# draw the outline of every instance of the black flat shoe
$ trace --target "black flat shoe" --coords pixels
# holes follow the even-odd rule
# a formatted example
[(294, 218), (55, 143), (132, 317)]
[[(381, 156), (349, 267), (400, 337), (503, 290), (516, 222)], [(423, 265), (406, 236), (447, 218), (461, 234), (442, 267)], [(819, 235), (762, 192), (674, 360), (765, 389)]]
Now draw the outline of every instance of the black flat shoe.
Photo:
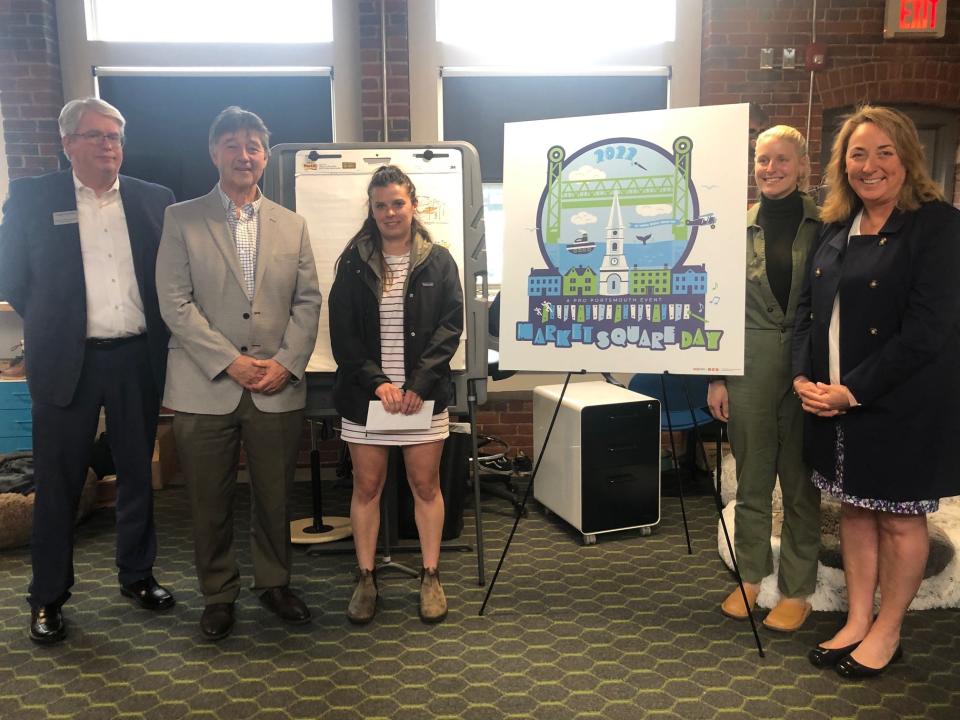
[(225, 638), (229, 635), (234, 624), (234, 603), (215, 603), (206, 606), (201, 616), (200, 623), (201, 634), (208, 640), (215, 641)]
[(31, 609), (30, 639), (36, 643), (47, 645), (58, 643), (66, 637), (66, 629), (60, 606), (40, 606)]
[(820, 668), (834, 667), (844, 657), (848, 655), (856, 649), (862, 641), (857, 642), (840, 648), (832, 649), (824, 648), (818, 645), (808, 653), (808, 659), (813, 666)]
[(120, 591), (122, 595), (134, 599), (142, 608), (153, 611), (161, 611), (169, 609), (175, 605), (175, 600), (172, 594), (157, 583), (152, 575), (127, 585), (121, 585)]
[(863, 665), (849, 655), (841, 659), (836, 666), (836, 673), (842, 677), (849, 679), (861, 679), (875, 677), (882, 673), (892, 664), (900, 660), (903, 656), (902, 648), (899, 644), (893, 655), (887, 664), (880, 668), (874, 668)]

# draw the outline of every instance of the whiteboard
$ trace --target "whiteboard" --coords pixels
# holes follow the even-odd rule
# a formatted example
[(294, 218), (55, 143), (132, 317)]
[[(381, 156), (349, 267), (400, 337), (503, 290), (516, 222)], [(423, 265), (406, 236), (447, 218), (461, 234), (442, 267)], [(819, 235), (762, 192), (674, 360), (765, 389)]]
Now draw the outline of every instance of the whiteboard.
[[(439, 150), (427, 153), (416, 148), (354, 149), (341, 148), (334, 150), (302, 149), (295, 153), (294, 168), (295, 209), (307, 222), (321, 290), (327, 297), (335, 277), (335, 262), (352, 236), (358, 231), (367, 215), (367, 187), (374, 171), (385, 164), (397, 165), (410, 177), (416, 189), (419, 219), (430, 233), (434, 242), (450, 251), (463, 277), (464, 259), (464, 237), (463, 165), (461, 153)], [(307, 372), (335, 372), (337, 367), (331, 349), (329, 331), (329, 303), (323, 302), (316, 344), (307, 367)], [(451, 362), (452, 371), (466, 370), (467, 323), (460, 344)]]

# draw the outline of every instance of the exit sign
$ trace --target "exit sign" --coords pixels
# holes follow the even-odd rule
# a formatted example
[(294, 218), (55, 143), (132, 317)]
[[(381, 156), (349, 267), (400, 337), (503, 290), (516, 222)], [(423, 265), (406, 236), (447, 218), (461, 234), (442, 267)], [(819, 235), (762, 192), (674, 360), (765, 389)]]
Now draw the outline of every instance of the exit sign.
[(947, 0), (886, 0), (884, 38), (904, 38), (911, 37), (917, 39), (922, 37), (939, 38), (944, 36), (947, 11)]

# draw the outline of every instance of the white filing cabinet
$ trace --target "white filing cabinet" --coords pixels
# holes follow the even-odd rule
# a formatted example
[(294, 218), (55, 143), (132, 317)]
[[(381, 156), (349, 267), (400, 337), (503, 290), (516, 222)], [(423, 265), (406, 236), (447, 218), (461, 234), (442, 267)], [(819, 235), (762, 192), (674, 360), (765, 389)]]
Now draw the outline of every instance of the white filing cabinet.
[[(647, 532), (660, 521), (660, 401), (602, 381), (568, 384), (555, 424), (534, 481), (534, 496), (542, 505), (574, 526), (583, 536), (584, 544), (594, 544), (597, 534), (643, 527)], [(534, 457), (539, 457), (563, 385), (548, 385), (535, 388), (533, 401)]]

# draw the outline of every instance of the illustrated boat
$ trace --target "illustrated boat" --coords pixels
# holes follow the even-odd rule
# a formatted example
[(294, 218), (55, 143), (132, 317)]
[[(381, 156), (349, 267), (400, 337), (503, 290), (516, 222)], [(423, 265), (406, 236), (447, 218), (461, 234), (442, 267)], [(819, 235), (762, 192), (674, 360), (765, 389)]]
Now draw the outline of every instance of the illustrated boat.
[(586, 254), (591, 252), (595, 249), (596, 245), (594, 242), (589, 241), (587, 232), (584, 232), (571, 243), (566, 246), (567, 251), (573, 254)]

